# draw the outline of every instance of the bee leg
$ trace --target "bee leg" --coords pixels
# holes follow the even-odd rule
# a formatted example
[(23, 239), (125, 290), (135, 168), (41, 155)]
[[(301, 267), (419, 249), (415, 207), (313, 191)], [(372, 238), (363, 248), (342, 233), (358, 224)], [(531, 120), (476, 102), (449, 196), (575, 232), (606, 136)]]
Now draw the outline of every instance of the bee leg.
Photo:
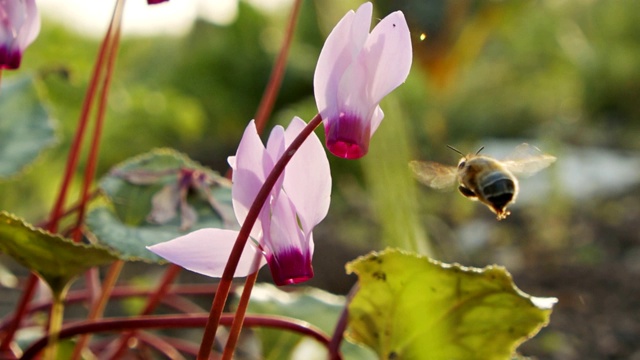
[(466, 197), (470, 198), (471, 199), (476, 199), (477, 197), (477, 196), (473, 191), (468, 188), (463, 186), (464, 185), (460, 185), (458, 188), (459, 192)]

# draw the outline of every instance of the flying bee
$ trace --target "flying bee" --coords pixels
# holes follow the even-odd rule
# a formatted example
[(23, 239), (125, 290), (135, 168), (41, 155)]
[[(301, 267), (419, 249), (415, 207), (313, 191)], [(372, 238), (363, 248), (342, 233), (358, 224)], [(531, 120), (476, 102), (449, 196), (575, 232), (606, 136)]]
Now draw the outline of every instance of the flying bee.
[(496, 214), (498, 220), (504, 219), (511, 213), (505, 208), (515, 202), (519, 189), (518, 181), (515, 175), (522, 176), (531, 175), (547, 167), (557, 159), (553, 156), (542, 153), (535, 147), (525, 143), (518, 146), (512, 155), (503, 160), (499, 160), (480, 154), (484, 147), (482, 147), (474, 154), (465, 155), (458, 150), (450, 146), (449, 148), (462, 155), (457, 167), (445, 165), (428, 161), (410, 161), (409, 166), (421, 183), (436, 189), (443, 189), (452, 185), (457, 180), (459, 184), (458, 189), (462, 195), (472, 200), (477, 200), (488, 206), (490, 210)]

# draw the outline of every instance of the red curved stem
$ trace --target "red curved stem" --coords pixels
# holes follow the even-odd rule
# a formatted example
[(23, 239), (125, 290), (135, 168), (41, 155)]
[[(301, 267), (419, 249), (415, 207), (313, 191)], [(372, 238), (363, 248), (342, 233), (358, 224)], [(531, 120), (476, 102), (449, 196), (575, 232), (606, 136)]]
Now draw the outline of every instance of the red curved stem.
[[(258, 272), (256, 271), (247, 277), (241, 295), (228, 336), (223, 353), (222, 360), (231, 360), (233, 356), (243, 325), (251, 294), (253, 287), (257, 279)], [(259, 262), (261, 254), (256, 254), (256, 260), (254, 260), (254, 265)]]
[(48, 230), (55, 233), (57, 230), (57, 219), (61, 218), (62, 209), (64, 205), (69, 187), (78, 162), (81, 147), (89, 120), (89, 116), (93, 103), (98, 83), (102, 75), (103, 63), (106, 58), (106, 54), (111, 43), (112, 24), (110, 24), (108, 31), (101, 45), (83, 103), (78, 125), (69, 153), (61, 186), (59, 193), (53, 208), (50, 214), (50, 220), (48, 226)]
[[(186, 310), (191, 313), (196, 308), (188, 309), (182, 309), (178, 307), (182, 304), (174, 304), (175, 298), (181, 295), (200, 295), (207, 296), (216, 291), (216, 285), (201, 284), (196, 285), (179, 285), (172, 288), (171, 296), (166, 296), (160, 301), (179, 311)], [(147, 297), (154, 294), (154, 291), (148, 290), (140, 290), (134, 287), (128, 286), (115, 287), (111, 294), (111, 299), (134, 297)], [(65, 300), (65, 304), (74, 304), (80, 302), (85, 301), (89, 298), (90, 294), (86, 289), (69, 293)], [(34, 303), (24, 311), (28, 314), (39, 311), (48, 310), (51, 306), (51, 301), (47, 300)], [(17, 314), (12, 317), (6, 318), (0, 323), (0, 332), (9, 326), (15, 321)], [(197, 310), (203, 311), (201, 308)]]
[[(95, 321), (82, 321), (64, 327), (59, 334), (60, 340), (87, 333), (104, 332), (115, 332), (134, 329), (189, 328), (202, 327), (208, 320), (206, 315), (180, 316), (170, 315), (172, 316), (148, 316), (136, 318), (118, 318), (102, 319)], [(260, 327), (277, 328), (294, 332), (311, 337), (325, 346), (329, 345), (330, 339), (321, 330), (306, 322), (286, 317), (274, 316), (250, 315), (245, 318), (245, 326), (252, 327)], [(21, 360), (29, 360), (35, 358), (47, 344), (48, 338), (43, 336), (25, 350)], [(220, 316), (220, 323), (226, 326), (230, 325), (233, 319), (233, 314)]]
[(300, 11), (302, 2), (301, 0), (296, 0), (293, 5), (285, 34), (285, 37), (270, 77), (268, 84), (255, 115), (256, 126), (258, 134), (262, 133), (266, 125), (267, 120), (272, 111), (278, 93), (282, 83), (288, 56)]
[[(179, 273), (181, 268), (177, 265), (171, 264), (165, 273), (160, 283), (160, 285), (152, 294), (140, 315), (147, 315), (151, 314), (166, 295), (173, 282)], [(129, 331), (124, 333), (118, 343), (112, 355), (107, 358), (118, 359), (124, 352), (130, 339), (135, 335), (135, 331)]]
[(112, 78), (115, 62), (118, 53), (121, 31), (121, 27), (125, 0), (119, 0), (116, 4), (110, 25), (105, 40), (113, 38), (108, 44), (105, 55), (107, 62), (105, 68), (106, 72), (103, 79), (99, 97), (95, 123), (91, 141), (87, 164), (85, 171), (80, 198), (80, 205), (77, 218), (76, 229), (74, 240), (81, 241), (81, 226), (84, 220), (84, 216), (90, 195), (90, 188), (96, 173), (100, 143), (108, 99), (109, 90)]
[(328, 356), (329, 360), (336, 360), (341, 359), (340, 346), (341, 342), (344, 337), (344, 333), (348, 324), (348, 318), (349, 314), (348, 310), (350, 302), (358, 291), (360, 286), (356, 283), (351, 289), (348, 295), (346, 300), (345, 305), (336, 325), (328, 348), (329, 352)]
[(19, 327), (21, 322), (27, 313), (29, 313), (29, 303), (35, 291), (39, 278), (34, 273), (30, 273), (26, 284), (14, 316), (8, 323), (9, 328), (7, 330), (0, 346), (0, 354), (5, 353), (10, 351), (10, 346), (13, 340), (15, 334)]

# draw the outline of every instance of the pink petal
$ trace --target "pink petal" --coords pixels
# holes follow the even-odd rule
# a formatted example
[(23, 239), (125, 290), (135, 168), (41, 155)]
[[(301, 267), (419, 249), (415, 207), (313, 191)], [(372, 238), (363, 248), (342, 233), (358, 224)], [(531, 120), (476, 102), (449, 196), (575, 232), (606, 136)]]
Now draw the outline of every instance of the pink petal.
[(371, 118), (371, 133), (369, 134), (373, 135), (373, 134), (377, 129), (381, 122), (384, 117), (384, 113), (380, 107), (381, 106), (376, 106), (376, 107)]
[(405, 81), (409, 73), (412, 61), (412, 51), (410, 33), (403, 12), (397, 11), (390, 14), (378, 23), (368, 37), (362, 54), (367, 72), (367, 77), (370, 82), (369, 88), (370, 100), (373, 104), (377, 104), (389, 93)]
[(236, 156), (229, 156), (227, 159), (227, 161), (230, 167), (234, 170), (235, 170), (236, 166)]
[[(276, 163), (282, 156), (286, 148), (285, 139), (285, 132), (283, 126), (275, 126), (271, 132), (267, 143), (266, 150), (267, 155), (264, 163), (265, 179), (269, 176)], [(281, 191), (284, 174), (282, 174), (275, 183), (272, 189), (271, 194), (274, 199)]]
[(23, 52), (29, 44), (34, 41), (40, 29), (40, 18), (36, 7), (35, 0), (29, 0), (21, 1), (13, 0), (11, 1), (3, 1), (0, 7), (0, 69), (17, 69), (20, 64)]
[(23, 25), (23, 27), (18, 37), (18, 42), (23, 50), (34, 41), (39, 33), (41, 24), (39, 13), (37, 9), (35, 0), (25, 0), (27, 23)]
[(285, 148), (285, 144), (284, 135), (285, 131), (283, 127), (277, 124), (272, 130), (269, 136), (266, 147), (266, 151), (272, 161), (271, 166), (267, 169), (265, 169), (265, 173), (269, 172), (277, 160), (281, 157), (284, 152)]
[(310, 279), (313, 275), (313, 270), (311, 264), (312, 253), (308, 238), (302, 232), (298, 225), (295, 209), (293, 205), (283, 192), (273, 205), (272, 210), (271, 229), (269, 234), (264, 239), (263, 245), (265, 249), (265, 255), (275, 283), (278, 285), (283, 285), (297, 283)]
[(263, 238), (263, 245), (265, 248), (265, 253), (278, 252), (291, 247), (297, 248), (303, 251), (307, 251), (308, 245), (304, 235), (298, 224), (298, 220), (295, 207), (285, 193), (282, 193), (276, 202), (273, 203), (271, 208), (272, 212), (270, 233)]
[[(239, 223), (243, 223), (256, 196), (265, 180), (264, 166), (265, 158), (265, 148), (257, 133), (254, 121), (251, 121), (247, 127), (240, 142), (235, 159), (235, 166), (232, 179), (232, 190), (233, 208)], [(260, 231), (260, 218), (252, 230), (252, 236), (257, 237)]]
[(320, 54), (314, 76), (314, 90), (317, 106), (324, 119), (337, 112), (337, 91), (344, 73), (351, 64), (364, 45), (370, 28), (372, 9), (371, 3), (362, 4), (357, 12), (349, 11), (337, 24), (327, 38)]
[[(201, 229), (169, 241), (146, 247), (151, 251), (171, 262), (191, 271), (212, 277), (221, 277), (238, 234), (238, 231), (218, 229)], [(235, 273), (235, 277), (246, 276), (256, 271), (253, 267), (254, 258), (259, 251), (249, 242), (244, 249), (237, 269)], [(258, 269), (266, 263), (263, 255), (259, 254), (261, 259)]]
[[(291, 159), (285, 171), (285, 176), (283, 186), (287, 195), (294, 205), (303, 229), (308, 236), (314, 226), (318, 224), (326, 215), (329, 208), (332, 182), (328, 158), (321, 142), (315, 133), (311, 133)], [(301, 119), (295, 116), (285, 132), (285, 136), (287, 147), (297, 137), (307, 124)]]

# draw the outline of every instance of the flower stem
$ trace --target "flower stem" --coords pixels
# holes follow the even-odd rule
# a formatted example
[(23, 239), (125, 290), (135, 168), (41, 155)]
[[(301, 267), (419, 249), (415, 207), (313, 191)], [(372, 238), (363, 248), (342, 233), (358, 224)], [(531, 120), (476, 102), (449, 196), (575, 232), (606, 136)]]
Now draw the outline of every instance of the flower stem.
[(344, 336), (344, 332), (348, 324), (348, 315), (349, 317), (348, 307), (353, 298), (358, 291), (360, 286), (356, 283), (351, 289), (347, 297), (344, 308), (337, 323), (335, 328), (328, 348), (329, 352), (328, 357), (329, 360), (337, 360), (341, 359), (340, 350), (340, 345)]
[[(109, 299), (116, 282), (122, 269), (124, 264), (124, 260), (118, 260), (111, 265), (103, 283), (99, 299), (92, 307), (87, 320), (94, 320), (100, 318)], [(90, 336), (88, 335), (84, 335), (77, 342), (71, 357), (72, 360), (79, 359), (83, 350), (89, 342)]]
[(90, 198), (90, 190), (96, 171), (98, 159), (100, 141), (104, 122), (108, 97), (113, 71), (119, 47), (122, 19), (125, 0), (119, 0), (116, 4), (109, 29), (106, 38), (112, 38), (107, 47), (105, 55), (107, 59), (104, 78), (102, 84), (98, 101), (98, 106), (92, 139), (83, 181), (80, 199), (80, 206), (78, 212), (76, 227), (74, 234), (74, 241), (80, 241), (81, 237), (81, 229), (88, 201)]
[[(188, 316), (182, 315), (155, 315), (135, 318), (112, 318), (93, 321), (80, 321), (72, 323), (61, 330), (58, 337), (60, 340), (86, 333), (103, 332), (114, 332), (132, 329), (191, 328), (202, 327), (208, 319), (203, 315), (192, 315)], [(252, 315), (245, 318), (245, 327), (263, 327), (287, 330), (311, 337), (327, 347), (330, 340), (326, 334), (316, 327), (306, 322), (291, 318), (280, 316)], [(24, 352), (21, 360), (30, 360), (35, 358), (38, 354), (48, 343), (48, 339), (44, 337), (34, 342)], [(233, 319), (233, 315), (222, 315), (219, 324), (230, 326)]]
[(234, 317), (224, 350), (222, 360), (231, 360), (242, 328), (251, 293), (258, 276), (258, 268), (262, 255), (260, 252), (256, 252), (253, 262), (252, 268), (256, 270), (248, 276), (245, 282), (237, 309), (236, 309)]
[[(153, 292), (141, 314), (142, 315), (148, 315), (152, 313), (165, 295), (166, 295), (173, 282), (179, 273), (181, 268), (177, 265), (171, 264), (165, 273), (160, 283), (160, 286)], [(130, 339), (135, 336), (136, 332), (134, 331), (127, 331), (122, 335), (116, 348), (116, 349), (111, 356), (105, 358), (117, 359), (121, 357), (125, 350)]]
[(268, 118), (272, 110), (279, 90), (282, 83), (288, 55), (291, 45), (302, 3), (302, 0), (296, 0), (293, 5), (285, 34), (284, 40), (273, 69), (266, 89), (254, 117), (258, 134), (262, 133), (265, 127)]
[(28, 306), (37, 286), (39, 279), (33, 272), (31, 272), (25, 285), (13, 319), (10, 324), (0, 345), (0, 354), (10, 351), (10, 347), (16, 332), (19, 327), (22, 320), (28, 312)]
[[(207, 284), (193, 284), (189, 285), (176, 285), (172, 287), (171, 294), (160, 299), (161, 303), (179, 312), (186, 313), (192, 313), (205, 312), (202, 308), (194, 304), (183, 299), (183, 296), (208, 296), (216, 291), (216, 286)], [(120, 286), (113, 289), (110, 298), (111, 300), (129, 298), (146, 298), (154, 295), (156, 291), (142, 290), (135, 286)], [(70, 291), (65, 298), (65, 306), (88, 301), (90, 295), (87, 290)], [(43, 300), (33, 303), (23, 311), (27, 314), (42, 311), (49, 311), (51, 304), (51, 300)], [(10, 314), (0, 321), (0, 333), (4, 334), (8, 333), (8, 328), (13, 325), (18, 313)]]
[[(81, 147), (89, 120), (89, 116), (98, 83), (102, 73), (103, 65), (108, 46), (110, 43), (112, 24), (109, 29), (100, 47), (89, 85), (84, 100), (77, 128), (67, 160), (62, 183), (55, 203), (50, 213), (49, 220), (46, 227), (49, 232), (56, 233), (59, 220), (62, 217), (64, 205), (73, 174), (77, 166)], [(38, 279), (36, 275), (31, 274), (23, 292), (14, 321), (14, 325), (6, 335), (0, 345), (0, 351), (7, 350), (20, 324), (25, 313), (25, 310), (33, 295)], [(87, 191), (80, 204), (85, 203), (91, 198)]]
[(228, 296), (232, 281), (242, 253), (247, 241), (252, 228), (256, 221), (259, 214), (273, 187), (291, 158), (306, 139), (322, 121), (321, 115), (317, 114), (306, 126), (285, 151), (282, 156), (277, 162), (265, 181), (257, 195), (243, 223), (224, 270), (213, 301), (208, 321), (206, 325), (198, 356), (198, 360), (207, 360), (214, 342), (216, 332), (221, 315)]
[(69, 282), (60, 292), (54, 292), (53, 297), (53, 301), (50, 313), (47, 346), (43, 359), (46, 360), (55, 360), (57, 357), (57, 352), (59, 336), (62, 326), (64, 314), (64, 299), (70, 284)]
[(78, 162), (81, 147), (89, 120), (89, 116), (92, 106), (99, 80), (102, 76), (103, 65), (111, 41), (111, 37), (113, 22), (112, 22), (100, 47), (96, 61), (83, 103), (77, 129), (70, 149), (60, 190), (53, 208), (50, 214), (50, 219), (48, 227), (48, 231), (56, 233), (58, 223), (57, 219), (61, 218), (62, 209), (64, 205), (69, 187)]

